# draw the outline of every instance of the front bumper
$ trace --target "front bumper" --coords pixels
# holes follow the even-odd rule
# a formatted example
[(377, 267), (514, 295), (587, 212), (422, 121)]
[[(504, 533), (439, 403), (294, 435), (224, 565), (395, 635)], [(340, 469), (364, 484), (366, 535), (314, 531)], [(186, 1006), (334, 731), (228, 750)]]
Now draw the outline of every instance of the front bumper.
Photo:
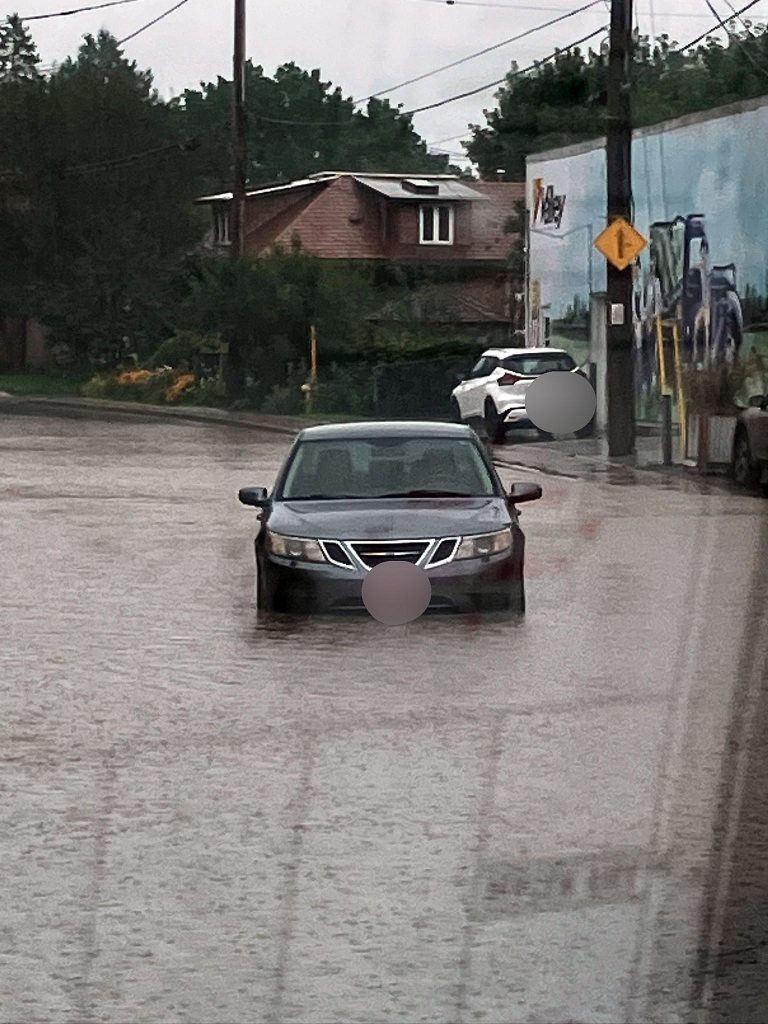
[[(362, 583), (366, 574), (356, 569), (350, 570), (327, 563), (294, 562), (261, 552), (258, 562), (259, 571), (264, 572), (263, 593), (267, 606), (275, 610), (301, 613), (316, 612), (361, 612), (366, 610), (362, 600)], [(522, 586), (524, 539), (519, 533), (508, 551), (483, 559), (462, 559), (426, 570), (432, 586), (432, 597), (428, 611), (453, 611), (464, 612), (509, 607)]]

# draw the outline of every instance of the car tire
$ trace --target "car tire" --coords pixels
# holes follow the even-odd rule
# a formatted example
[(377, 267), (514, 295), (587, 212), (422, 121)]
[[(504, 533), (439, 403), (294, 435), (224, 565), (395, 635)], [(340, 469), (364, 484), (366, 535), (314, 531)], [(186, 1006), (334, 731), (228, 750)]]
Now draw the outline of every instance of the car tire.
[(489, 440), (493, 444), (502, 444), (505, 438), (506, 433), (506, 429), (502, 420), (492, 400), (488, 399), (485, 404), (484, 413), (484, 421), (485, 431)]
[(524, 615), (526, 610), (525, 581), (521, 578), (514, 581), (511, 592), (509, 609), (513, 614), (520, 615)]
[(748, 489), (754, 489), (759, 485), (761, 476), (760, 469), (753, 459), (747, 430), (741, 425), (737, 430), (734, 440), (734, 448), (731, 468), (733, 477), (737, 484)]
[(451, 398), (451, 418), (453, 423), (461, 424), (463, 421), (459, 404), (455, 398)]
[(551, 441), (554, 439), (554, 435), (551, 433), (537, 428), (537, 433), (539, 437), (542, 441)]

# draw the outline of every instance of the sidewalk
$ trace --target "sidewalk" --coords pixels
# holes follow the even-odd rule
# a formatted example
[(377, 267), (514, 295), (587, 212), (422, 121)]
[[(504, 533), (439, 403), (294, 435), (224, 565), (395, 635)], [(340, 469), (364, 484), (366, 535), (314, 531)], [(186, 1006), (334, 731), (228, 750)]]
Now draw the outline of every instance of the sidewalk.
[[(494, 446), (492, 453), (494, 461), (500, 465), (515, 468), (533, 469), (546, 474), (577, 478), (608, 473), (615, 482), (631, 482), (636, 471), (641, 471), (643, 479), (669, 480), (670, 476), (688, 476), (679, 460), (679, 436), (673, 436), (673, 457), (677, 460), (673, 466), (662, 466), (662, 441), (657, 424), (637, 424), (636, 455), (621, 458), (609, 457), (606, 438), (599, 437), (579, 440), (571, 438), (544, 442), (523, 434), (519, 439), (511, 435), (503, 446)], [(268, 432), (291, 437), (305, 427), (331, 422), (328, 418), (278, 416), (242, 411), (235, 412), (207, 407), (175, 406), (154, 406), (137, 403), (63, 396), (15, 396), (0, 394), (0, 409), (6, 404), (74, 411), (85, 411), (113, 415), (218, 424)]]

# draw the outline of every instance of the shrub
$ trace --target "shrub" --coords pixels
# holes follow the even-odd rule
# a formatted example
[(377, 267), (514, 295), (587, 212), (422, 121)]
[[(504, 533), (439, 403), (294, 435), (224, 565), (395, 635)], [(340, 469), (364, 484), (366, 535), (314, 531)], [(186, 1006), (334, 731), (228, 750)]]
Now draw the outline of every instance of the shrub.
[(289, 385), (276, 385), (271, 390), (261, 405), (261, 411), (267, 414), (276, 415), (297, 415), (304, 411), (304, 396), (299, 388)]
[(181, 367), (184, 363), (188, 368), (193, 368), (201, 352), (217, 349), (219, 342), (219, 335), (211, 333), (205, 334), (189, 330), (179, 330), (173, 336), (162, 343), (156, 350), (149, 360), (149, 365), (153, 368), (159, 368), (164, 366)]

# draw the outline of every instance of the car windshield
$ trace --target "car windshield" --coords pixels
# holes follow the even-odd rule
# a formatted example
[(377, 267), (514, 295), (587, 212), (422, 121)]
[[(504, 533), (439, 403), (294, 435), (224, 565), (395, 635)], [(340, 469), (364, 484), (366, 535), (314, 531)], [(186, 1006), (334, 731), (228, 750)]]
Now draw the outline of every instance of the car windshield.
[(566, 353), (552, 353), (554, 354), (533, 355), (529, 356), (523, 355), (510, 356), (502, 360), (501, 365), (504, 369), (523, 375), (538, 375), (553, 371), (569, 371), (574, 369), (576, 365), (572, 357)]
[(299, 444), (290, 463), (280, 497), (285, 500), (318, 499), (354, 499), (400, 497), (456, 497), (491, 496), (496, 494), (494, 480), (477, 447), (471, 440), (434, 437), (390, 438), (306, 441)]

